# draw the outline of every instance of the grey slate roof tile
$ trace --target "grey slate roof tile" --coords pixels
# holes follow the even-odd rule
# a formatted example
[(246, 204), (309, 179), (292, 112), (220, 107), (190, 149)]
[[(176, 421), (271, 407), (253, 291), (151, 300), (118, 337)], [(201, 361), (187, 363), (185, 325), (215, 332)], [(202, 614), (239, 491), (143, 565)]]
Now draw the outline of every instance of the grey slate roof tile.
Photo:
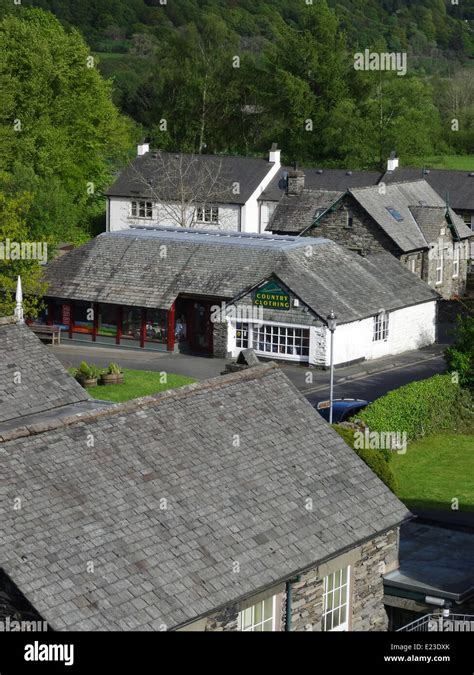
[[(20, 325), (8, 319), (0, 319), (0, 423), (6, 421), (76, 403), (91, 400), (86, 392), (65, 370), (50, 350), (45, 347), (26, 325)], [(21, 375), (21, 382), (16, 383), (15, 378), (17, 372)]]
[[(377, 314), (382, 306), (387, 311), (435, 299), (438, 295), (389, 254), (380, 254), (364, 258), (328, 240), (317, 238), (302, 238), (259, 235), (217, 234), (213, 231), (133, 230), (104, 234), (50, 263), (44, 276), (49, 285), (48, 292), (51, 297), (78, 299), (94, 302), (107, 302), (168, 309), (181, 292), (198, 296), (236, 298), (273, 275), (289, 287), (318, 317), (326, 317), (333, 308), (342, 324)], [(175, 413), (185, 420), (188, 411), (177, 406)], [(166, 246), (167, 259), (160, 259), (161, 246)], [(125, 299), (120, 290), (124, 286), (130, 291)], [(223, 447), (229, 447), (230, 435), (223, 439)], [(211, 414), (218, 424), (218, 407)]]
[[(337, 553), (343, 545), (355, 545), (362, 539), (394, 526), (408, 515), (405, 508), (314, 410), (277, 367), (266, 365), (137, 401), (88, 414), (71, 425), (59, 424), (56, 429), (0, 443), (0, 470), (13, 494), (24, 494), (24, 509), (15, 513), (2, 498), (0, 565), (51, 625), (59, 629), (156, 629), (164, 622), (170, 629), (272, 584)], [(250, 437), (237, 451), (226, 446), (228, 431)], [(274, 430), (288, 427), (294, 408), (300, 415), (290, 437)], [(89, 448), (77, 431), (94, 431), (97, 447)], [(164, 493), (172, 497), (168, 512), (159, 511), (159, 501)], [(152, 467), (159, 478), (145, 483), (140, 477)], [(113, 448), (114, 463), (101, 463), (102, 453)], [(315, 500), (312, 513), (303, 508), (308, 494)], [(92, 559), (96, 573), (88, 574), (86, 564)], [(241, 562), (240, 573), (233, 573), (233, 561)], [(254, 537), (264, 534), (267, 541), (259, 545)], [(39, 455), (34, 451), (39, 442), (45, 448)], [(213, 412), (223, 404), (218, 422)], [(198, 427), (205, 437), (195, 440)], [(125, 424), (115, 423), (120, 416)]]

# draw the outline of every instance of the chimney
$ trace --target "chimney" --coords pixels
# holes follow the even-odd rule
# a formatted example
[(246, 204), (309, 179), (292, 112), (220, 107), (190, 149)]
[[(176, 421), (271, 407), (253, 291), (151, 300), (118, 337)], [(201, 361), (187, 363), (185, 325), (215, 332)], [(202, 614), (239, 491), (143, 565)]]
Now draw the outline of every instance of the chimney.
[(392, 151), (389, 158), (387, 162), (387, 171), (392, 171), (396, 170), (399, 166), (399, 159), (396, 154), (396, 151)]
[(303, 171), (294, 168), (288, 172), (287, 194), (292, 195), (297, 195), (301, 193), (304, 189), (305, 185), (305, 175)]
[(273, 143), (270, 150), (269, 155), (269, 161), (270, 163), (274, 163), (278, 166), (282, 165), (281, 164), (281, 150), (277, 148), (277, 143)]
[(137, 156), (142, 156), (149, 152), (150, 150), (150, 144), (144, 138), (137, 146)]

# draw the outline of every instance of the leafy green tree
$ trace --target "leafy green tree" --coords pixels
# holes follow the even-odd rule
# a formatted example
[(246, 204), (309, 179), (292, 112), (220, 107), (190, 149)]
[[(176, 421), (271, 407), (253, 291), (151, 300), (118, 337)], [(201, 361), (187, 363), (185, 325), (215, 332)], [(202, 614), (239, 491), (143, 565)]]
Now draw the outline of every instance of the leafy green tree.
[(460, 384), (474, 390), (474, 315), (460, 315), (457, 319), (457, 325), (454, 345), (446, 350), (445, 355), (449, 370), (458, 374)]
[[(80, 231), (87, 227), (87, 219), (103, 209), (102, 191), (110, 182), (113, 165), (121, 159), (130, 142), (130, 124), (120, 116), (111, 99), (111, 84), (102, 79), (87, 46), (77, 30), (66, 31), (52, 14), (32, 8), (17, 15), (8, 15), (0, 23), (0, 88), (4, 93), (0, 102), (0, 136), (3, 142), (3, 149), (0, 168), (10, 176), (21, 176), (18, 189), (23, 189), (26, 169), (30, 172), (28, 190), (36, 185), (43, 196), (44, 220), (50, 224), (58, 202), (53, 198), (50, 211), (45, 197), (49, 187), (59, 196), (65, 214), (55, 222), (55, 239), (60, 240), (70, 235), (70, 213), (78, 215), (75, 225)], [(35, 224), (35, 232), (41, 227), (38, 217)]]
[(26, 192), (14, 198), (1, 193), (0, 194), (0, 315), (12, 315), (15, 308), (15, 294), (18, 274), (21, 276), (24, 296), (23, 307), (26, 315), (35, 317), (41, 304), (41, 296), (45, 293), (46, 286), (41, 280), (42, 269), (40, 263), (37, 259), (18, 259), (14, 246), (32, 242), (26, 222), (27, 213), (33, 197)]

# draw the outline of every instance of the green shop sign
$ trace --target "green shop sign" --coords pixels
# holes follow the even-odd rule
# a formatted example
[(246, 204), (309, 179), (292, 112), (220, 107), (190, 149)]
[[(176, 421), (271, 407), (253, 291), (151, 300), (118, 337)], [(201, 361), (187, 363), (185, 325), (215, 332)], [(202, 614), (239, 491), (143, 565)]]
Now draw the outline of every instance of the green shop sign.
[(281, 310), (289, 310), (291, 307), (290, 295), (285, 291), (276, 283), (271, 281), (267, 283), (259, 289), (255, 291), (253, 301), (255, 305), (270, 309)]

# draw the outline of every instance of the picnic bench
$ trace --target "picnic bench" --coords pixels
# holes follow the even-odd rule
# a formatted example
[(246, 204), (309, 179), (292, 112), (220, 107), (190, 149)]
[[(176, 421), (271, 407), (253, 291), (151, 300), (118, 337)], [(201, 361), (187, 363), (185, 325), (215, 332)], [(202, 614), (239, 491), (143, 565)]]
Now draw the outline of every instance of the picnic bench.
[(59, 326), (38, 324), (30, 324), (29, 326), (33, 332), (37, 335), (42, 338), (50, 338), (52, 345), (57, 344), (59, 345), (60, 343), (61, 330)]

